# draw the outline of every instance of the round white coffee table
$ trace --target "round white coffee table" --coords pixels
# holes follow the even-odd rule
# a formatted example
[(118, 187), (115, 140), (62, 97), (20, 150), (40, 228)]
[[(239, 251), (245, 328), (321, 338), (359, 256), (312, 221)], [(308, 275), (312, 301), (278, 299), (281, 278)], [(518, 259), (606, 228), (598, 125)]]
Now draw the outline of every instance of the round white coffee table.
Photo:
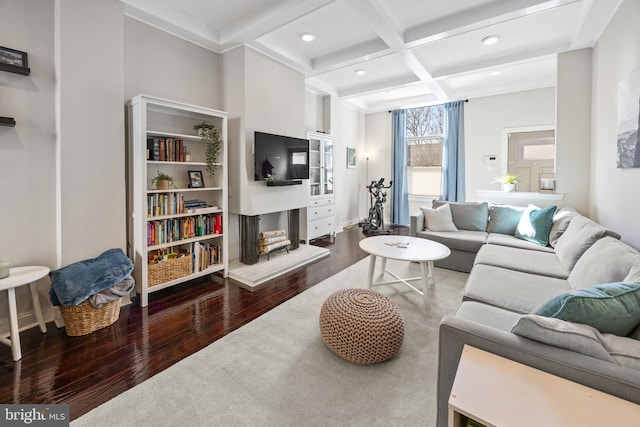
[[(394, 235), (368, 237), (360, 241), (360, 248), (371, 255), (367, 283), (368, 287), (397, 283), (402, 283), (423, 296), (425, 310), (427, 307), (427, 290), (430, 285), (435, 285), (433, 261), (448, 257), (451, 252), (445, 245), (427, 239)], [(421, 277), (401, 278), (392, 272), (386, 269), (386, 262), (388, 258), (399, 260), (420, 263)], [(385, 272), (397, 280), (373, 282), (374, 271), (377, 257), (382, 259), (381, 273)], [(423, 287), (421, 291), (408, 282), (422, 279)]]

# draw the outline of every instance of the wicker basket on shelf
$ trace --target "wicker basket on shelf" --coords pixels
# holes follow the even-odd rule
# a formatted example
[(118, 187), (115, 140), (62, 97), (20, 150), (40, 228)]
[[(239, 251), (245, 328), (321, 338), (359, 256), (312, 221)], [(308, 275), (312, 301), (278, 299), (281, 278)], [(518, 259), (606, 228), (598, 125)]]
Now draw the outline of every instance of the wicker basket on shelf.
[(191, 274), (191, 256), (182, 256), (182, 257), (170, 259), (164, 262), (148, 265), (148, 286), (150, 287), (172, 280)]
[(66, 333), (70, 336), (80, 336), (85, 335), (110, 325), (117, 321), (119, 317), (122, 297), (108, 303), (103, 304), (101, 308), (95, 308), (87, 301), (75, 306), (59, 306), (59, 308), (64, 320)]

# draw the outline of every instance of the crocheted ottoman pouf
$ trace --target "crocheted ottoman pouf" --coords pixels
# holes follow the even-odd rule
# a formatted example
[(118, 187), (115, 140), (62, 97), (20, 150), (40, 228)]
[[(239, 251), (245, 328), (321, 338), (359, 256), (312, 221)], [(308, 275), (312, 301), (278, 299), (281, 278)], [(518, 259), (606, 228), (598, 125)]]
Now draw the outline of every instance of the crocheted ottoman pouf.
[(397, 304), (391, 299), (381, 293), (367, 289), (347, 289), (335, 292), (323, 303), (320, 314), (320, 331), (323, 342), (337, 355), (347, 361), (359, 364), (370, 364), (382, 362), (388, 360), (396, 355), (402, 345), (404, 337), (404, 323)]

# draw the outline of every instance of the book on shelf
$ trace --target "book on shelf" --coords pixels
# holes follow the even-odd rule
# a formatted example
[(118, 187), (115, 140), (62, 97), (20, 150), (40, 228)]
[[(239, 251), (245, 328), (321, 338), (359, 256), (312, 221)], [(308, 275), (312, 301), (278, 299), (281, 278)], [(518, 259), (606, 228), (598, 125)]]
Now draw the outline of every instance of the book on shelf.
[(148, 138), (147, 141), (148, 156), (147, 160), (156, 161), (160, 160), (160, 138)]
[(217, 206), (205, 206), (203, 207), (199, 207), (186, 209), (186, 213), (200, 214), (213, 213), (219, 212), (219, 207)]
[(221, 215), (211, 214), (203, 214), (203, 215), (147, 221), (147, 246), (153, 246), (176, 242), (187, 239), (217, 234), (222, 234), (222, 219)]

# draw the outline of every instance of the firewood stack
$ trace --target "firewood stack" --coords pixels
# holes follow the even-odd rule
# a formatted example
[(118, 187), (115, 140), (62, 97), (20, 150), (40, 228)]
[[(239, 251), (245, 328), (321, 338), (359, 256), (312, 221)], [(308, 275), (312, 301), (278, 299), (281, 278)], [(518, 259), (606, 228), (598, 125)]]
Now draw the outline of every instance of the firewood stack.
[(284, 247), (288, 247), (292, 242), (288, 239), (286, 230), (280, 229), (282, 230), (274, 230), (270, 231), (260, 232), (259, 237), (259, 252), (267, 254), (275, 250), (280, 249)]

